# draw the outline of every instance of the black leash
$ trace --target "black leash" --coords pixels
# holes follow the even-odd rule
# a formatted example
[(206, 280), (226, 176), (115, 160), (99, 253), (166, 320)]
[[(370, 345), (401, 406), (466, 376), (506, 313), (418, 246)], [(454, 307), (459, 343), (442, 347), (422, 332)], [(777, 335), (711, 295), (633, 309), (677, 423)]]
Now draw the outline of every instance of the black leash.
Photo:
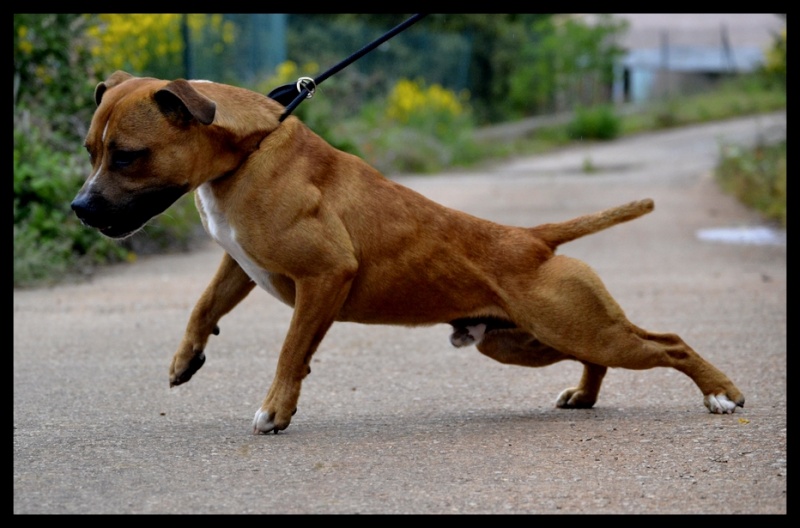
[(394, 28), (378, 39), (365, 46), (335, 66), (314, 79), (307, 77), (300, 77), (296, 83), (281, 86), (271, 91), (268, 96), (282, 104), (286, 107), (284, 112), (279, 119), (281, 123), (304, 99), (313, 97), (318, 85), (328, 78), (378, 46), (398, 33), (406, 29), (427, 15), (423, 14), (416, 14)]

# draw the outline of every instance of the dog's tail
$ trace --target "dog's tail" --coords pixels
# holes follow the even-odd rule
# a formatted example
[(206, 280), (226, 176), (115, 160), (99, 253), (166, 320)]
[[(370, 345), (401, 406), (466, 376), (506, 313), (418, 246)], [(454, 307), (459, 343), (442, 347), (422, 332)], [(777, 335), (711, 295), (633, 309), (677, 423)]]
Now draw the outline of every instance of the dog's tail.
[(562, 222), (543, 224), (529, 229), (553, 250), (560, 245), (578, 238), (595, 233), (621, 223), (632, 220), (652, 211), (654, 207), (653, 199), (644, 199), (608, 209), (595, 213), (581, 216), (567, 221)]

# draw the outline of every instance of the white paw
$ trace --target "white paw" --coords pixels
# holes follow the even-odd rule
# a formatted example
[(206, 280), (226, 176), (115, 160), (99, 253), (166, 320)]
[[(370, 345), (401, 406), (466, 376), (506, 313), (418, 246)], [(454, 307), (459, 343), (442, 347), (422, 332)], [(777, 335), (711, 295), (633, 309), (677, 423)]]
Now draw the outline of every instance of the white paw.
[(462, 347), (472, 345), (479, 345), (482, 341), (486, 331), (487, 325), (482, 323), (472, 326), (467, 326), (462, 329), (455, 330), (450, 337), (451, 344), (456, 347)]
[(274, 422), (270, 418), (268, 413), (264, 411), (259, 408), (256, 412), (254, 417), (253, 424), (253, 434), (265, 434), (270, 432), (274, 430), (275, 426)]
[(596, 401), (596, 395), (590, 397), (587, 393), (576, 388), (568, 388), (560, 393), (556, 401), (556, 408), (592, 408)]
[(711, 413), (720, 414), (730, 414), (734, 413), (737, 406), (737, 404), (732, 401), (724, 394), (712, 395), (714, 394), (707, 394), (704, 399), (704, 403)]
[(558, 397), (556, 401), (556, 407), (561, 408), (568, 407), (568, 402), (570, 398), (575, 391), (574, 387), (569, 389), (566, 389), (561, 392)]
[(471, 335), (458, 332), (454, 332), (450, 337), (451, 344), (455, 347), (463, 347), (468, 346), (474, 344), (474, 340)]

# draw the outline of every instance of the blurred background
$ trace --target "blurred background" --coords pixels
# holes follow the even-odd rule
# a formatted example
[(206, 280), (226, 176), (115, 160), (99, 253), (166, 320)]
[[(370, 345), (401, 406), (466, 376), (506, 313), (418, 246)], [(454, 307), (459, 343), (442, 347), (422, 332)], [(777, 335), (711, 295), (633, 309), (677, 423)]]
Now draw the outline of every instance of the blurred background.
[[(611, 140), (622, 135), (786, 108), (786, 14), (431, 14), (328, 79), (293, 112), (337, 148), (357, 154), (386, 174), (431, 173), (521, 155), (531, 155), (578, 142)], [(264, 94), (301, 76), (316, 77), (411, 16), (407, 14), (14, 14), (14, 287), (38, 286), (89, 276), (99, 266), (135, 259), (138, 254), (191, 249), (203, 237), (191, 195), (184, 198), (139, 233), (121, 242), (108, 240), (79, 224), (68, 206), (90, 169), (83, 143), (94, 109), (93, 88), (117, 69), (144, 76), (209, 80), (241, 86)], [(752, 151), (720, 146), (719, 184), (785, 228), (785, 141), (767, 138)]]

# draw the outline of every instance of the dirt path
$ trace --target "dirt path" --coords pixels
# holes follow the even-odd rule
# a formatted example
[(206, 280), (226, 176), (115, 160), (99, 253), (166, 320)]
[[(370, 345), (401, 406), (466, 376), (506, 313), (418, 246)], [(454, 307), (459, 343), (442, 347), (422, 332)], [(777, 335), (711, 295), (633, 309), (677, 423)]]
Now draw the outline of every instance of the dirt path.
[(451, 348), (446, 325), (418, 329), (336, 324), (318, 350), (292, 425), (280, 435), (252, 436), (250, 422), (270, 383), (291, 310), (257, 290), (221, 322), (221, 334), (211, 339), (204, 368), (186, 385), (170, 390), (166, 372), (194, 302), (215, 270), (221, 253), (212, 245), (191, 254), (152, 257), (104, 271), (89, 283), (14, 292), (14, 514), (102, 513), (422, 514), (697, 513), (786, 514), (787, 330), (785, 232), (764, 244), (729, 244), (699, 239), (700, 229), (764, 226), (758, 217), (718, 190), (710, 175), (721, 141), (748, 143), (787, 127), (784, 113), (653, 134), (509, 162), (487, 170), (396, 179), (445, 204), (498, 221), (526, 225), (564, 219), (634, 199), (652, 196), (657, 209), (646, 217), (564, 246), (560, 252), (585, 260), (596, 269), (632, 321), (648, 329), (675, 332), (737, 382), (747, 397), (746, 407), (732, 416), (710, 415), (703, 406), (701, 394), (686, 376), (669, 370), (610, 371), (594, 410), (556, 410), (556, 394), (577, 382), (582, 368), (571, 361), (536, 370), (500, 365), (472, 350)]

